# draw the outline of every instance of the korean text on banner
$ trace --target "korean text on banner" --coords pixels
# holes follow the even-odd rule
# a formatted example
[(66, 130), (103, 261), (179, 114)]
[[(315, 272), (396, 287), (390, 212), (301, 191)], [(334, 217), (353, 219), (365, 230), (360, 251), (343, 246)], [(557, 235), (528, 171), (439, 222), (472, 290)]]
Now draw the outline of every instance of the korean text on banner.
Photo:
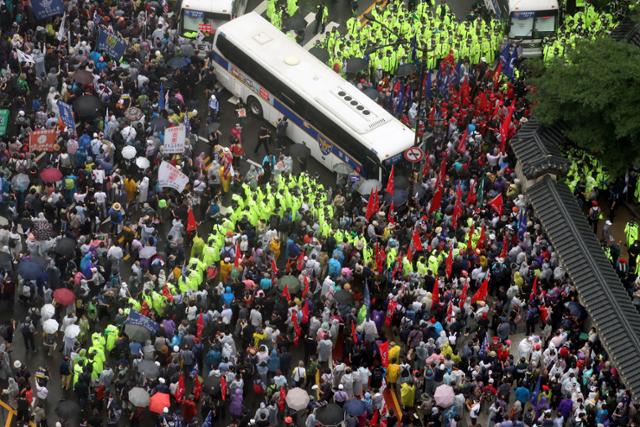
[(10, 110), (6, 109), (0, 109), (0, 136), (2, 136), (6, 135), (10, 114)]
[(69, 129), (72, 130), (72, 134), (75, 134), (76, 130), (76, 125), (74, 120), (72, 107), (68, 104), (58, 100), (57, 104), (59, 108), (60, 117), (65, 126)]
[(188, 183), (190, 179), (186, 175), (177, 168), (171, 164), (165, 161), (163, 161), (160, 165), (158, 172), (158, 176), (159, 186), (163, 188), (167, 187), (172, 188), (179, 192), (182, 192)]
[(177, 126), (165, 129), (163, 150), (164, 154), (180, 154), (185, 151), (186, 131), (184, 124)]
[(116, 35), (109, 33), (105, 28), (100, 28), (98, 34), (96, 45), (96, 50), (104, 52), (105, 54), (114, 59), (119, 61), (124, 54), (127, 47), (127, 43), (122, 39)]
[(63, 15), (64, 11), (64, 7), (63, 0), (31, 0), (32, 11), (35, 16), (37, 20), (44, 20), (57, 15)]
[(55, 148), (57, 136), (57, 131), (54, 129), (46, 129), (42, 130), (37, 130), (30, 133), (29, 138), (29, 148), (30, 152), (50, 152), (55, 151)]

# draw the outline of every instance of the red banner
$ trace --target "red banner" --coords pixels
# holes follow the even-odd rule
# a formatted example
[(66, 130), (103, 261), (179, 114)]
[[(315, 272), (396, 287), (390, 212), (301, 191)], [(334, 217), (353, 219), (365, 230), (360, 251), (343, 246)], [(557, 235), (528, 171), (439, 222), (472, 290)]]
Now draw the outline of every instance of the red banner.
[(55, 146), (58, 133), (55, 129), (44, 129), (34, 131), (29, 134), (29, 148), (30, 152), (50, 152), (55, 151)]

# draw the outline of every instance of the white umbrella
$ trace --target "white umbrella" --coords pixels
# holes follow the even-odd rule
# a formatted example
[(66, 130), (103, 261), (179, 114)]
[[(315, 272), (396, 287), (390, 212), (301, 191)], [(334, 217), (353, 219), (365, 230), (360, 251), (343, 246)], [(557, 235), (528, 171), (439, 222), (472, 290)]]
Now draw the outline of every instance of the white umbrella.
[(149, 168), (150, 164), (150, 161), (145, 157), (138, 157), (136, 160), (136, 164), (138, 167), (139, 168), (144, 170), (145, 169)]
[(308, 403), (309, 405), (310, 398), (306, 390), (298, 387), (294, 387), (287, 392), (286, 398), (286, 402), (288, 407), (295, 411), (301, 410), (307, 407)]
[(58, 322), (54, 319), (49, 319), (45, 320), (42, 326), (45, 334), (53, 334), (58, 330), (59, 326)]
[(152, 246), (146, 246), (141, 249), (139, 253), (139, 257), (142, 259), (146, 259), (150, 258), (155, 255), (157, 251), (156, 247)]
[(41, 307), (41, 317), (44, 321), (53, 317), (55, 313), (55, 307), (51, 304), (46, 304)]
[(70, 338), (72, 339), (77, 337), (80, 333), (80, 327), (77, 325), (73, 324), (68, 326), (65, 329), (65, 337)]
[(442, 384), (437, 387), (434, 394), (434, 398), (436, 405), (437, 405), (443, 408), (447, 408), (454, 404), (454, 400), (455, 394), (453, 389), (450, 385)]
[(123, 158), (129, 160), (133, 159), (136, 156), (137, 152), (136, 148), (133, 146), (128, 145), (124, 147), (123, 146), (121, 153)]

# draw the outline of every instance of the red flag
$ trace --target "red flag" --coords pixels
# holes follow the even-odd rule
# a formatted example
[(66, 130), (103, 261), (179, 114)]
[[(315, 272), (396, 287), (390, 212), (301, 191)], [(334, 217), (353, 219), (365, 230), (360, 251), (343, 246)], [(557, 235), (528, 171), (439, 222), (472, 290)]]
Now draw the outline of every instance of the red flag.
[(353, 320), (351, 323), (351, 333), (354, 345), (358, 343), (358, 339), (356, 330), (355, 323)]
[(538, 278), (534, 273), (534, 278), (531, 293), (529, 299), (530, 302), (532, 302), (535, 298), (537, 294), (537, 286)]
[(426, 151), (425, 153), (425, 159), (422, 170), (422, 175), (423, 177), (427, 177), (429, 175), (430, 169), (429, 155)]
[(445, 179), (446, 175), (447, 159), (445, 158), (444, 157), (441, 161), (438, 177), (438, 181), (441, 185)]
[(278, 402), (277, 402), (279, 410), (282, 412), (284, 412), (286, 405), (286, 393), (285, 388), (284, 386), (280, 388), (280, 389)]
[(277, 275), (278, 273), (278, 269), (276, 263), (274, 259), (272, 259), (271, 262), (271, 267), (273, 275)]
[(203, 313), (200, 313), (197, 320), (196, 329), (196, 336), (199, 340), (201, 338), (204, 327), (204, 322)]
[(459, 140), (459, 143), (457, 147), (457, 151), (460, 153), (464, 153), (466, 150), (466, 142), (468, 138), (468, 129), (466, 126), (465, 129)]
[(466, 280), (465, 283), (463, 287), (463, 289), (460, 296), (460, 308), (461, 310), (464, 309), (464, 306), (466, 302), (469, 284)]
[(305, 275), (304, 277), (303, 275), (304, 288), (301, 295), (303, 300), (309, 292), (309, 278)]
[(384, 322), (386, 327), (390, 327), (391, 325), (391, 321), (396, 308), (398, 304), (396, 300), (390, 300), (388, 304), (385, 317), (385, 321)]
[(453, 312), (453, 304), (451, 299), (448, 304), (447, 313), (447, 322), (451, 323)]
[(293, 310), (291, 316), (292, 323), (294, 330), (294, 338), (293, 340), (294, 346), (298, 346), (300, 337), (301, 335), (301, 328), (299, 325), (298, 321), (297, 310)]
[(508, 237), (506, 233), (505, 232), (503, 239), (502, 249), (500, 255), (501, 258), (506, 258), (506, 257), (508, 253), (509, 246), (508, 241)]
[(486, 235), (484, 223), (483, 225), (482, 223), (480, 235), (476, 246), (476, 249), (483, 249), (486, 239)]
[(503, 62), (499, 61), (498, 65), (494, 72), (493, 77), (493, 86), (496, 87), (497, 87), (500, 79), (502, 68), (502, 63)]
[(441, 185), (438, 185), (437, 189), (432, 198), (429, 210), (429, 214), (430, 214), (436, 211), (440, 208), (442, 197), (442, 193), (443, 189)]
[(503, 196), (501, 192), (500, 194), (495, 197), (492, 199), (487, 203), (498, 215), (502, 215), (504, 203)]
[(376, 257), (375, 262), (376, 260), (376, 266), (378, 270), (380, 274), (384, 269), (385, 264), (386, 260), (386, 254), (383, 248), (379, 247), (378, 243), (376, 241), (375, 247)]
[(309, 302), (310, 301), (306, 300), (302, 308), (302, 324), (307, 324), (309, 320)]
[(506, 144), (509, 138), (509, 134), (512, 117), (513, 113), (515, 109), (515, 103), (512, 102), (508, 108), (508, 112), (501, 125), (500, 132), (501, 137), (500, 146), (500, 153), (504, 153), (506, 149)]
[(196, 401), (198, 401), (202, 391), (202, 385), (199, 378), (199, 375), (196, 374), (194, 379), (193, 390), (193, 394)]
[(187, 222), (186, 229), (187, 233), (189, 233), (193, 232), (197, 229), (197, 225), (193, 211), (194, 210), (190, 207), (189, 206), (187, 217)]
[(379, 411), (375, 409), (369, 425), (371, 427), (377, 427), (378, 425), (379, 415)]
[(432, 311), (433, 311), (438, 307), (439, 303), (439, 287), (438, 278), (436, 275), (434, 284), (432, 290)]
[(458, 218), (462, 215), (462, 190), (460, 185), (459, 185), (456, 191), (456, 198), (452, 214), (452, 224), (454, 228), (457, 228), (457, 222)]
[(468, 239), (467, 250), (473, 250), (473, 237), (475, 230), (474, 224), (472, 224), (469, 231), (469, 237)]
[(395, 208), (393, 200), (392, 199), (388, 210), (388, 212), (387, 219), (390, 224), (394, 224), (395, 222), (394, 216)]
[(389, 361), (389, 341), (386, 341), (382, 343), (377, 343), (377, 344), (381, 359), (381, 363), (384, 368), (388, 367)]
[(291, 301), (291, 296), (287, 285), (286, 283), (282, 291), (282, 297), (283, 295), (289, 304)]
[(296, 266), (298, 271), (302, 271), (304, 267), (305, 262), (304, 257), (305, 259), (305, 255), (304, 251), (301, 251), (301, 252), (297, 259)]
[(184, 375), (181, 373), (179, 377), (178, 382), (174, 396), (176, 400), (176, 401), (181, 402), (183, 399), (185, 395), (186, 390), (185, 387)]
[(221, 375), (220, 378), (220, 383), (221, 397), (223, 401), (226, 401), (227, 391), (227, 384), (226, 380), (225, 375)]
[(237, 241), (236, 239), (235, 252), (234, 267), (237, 268), (239, 267), (240, 261), (242, 257), (242, 254), (240, 250), (239, 239)]
[(447, 256), (445, 267), (445, 271), (448, 278), (451, 278), (453, 266), (453, 244), (451, 244), (449, 252)]
[(407, 251), (406, 257), (411, 263), (413, 260), (413, 253), (412, 246), (410, 245)]
[(173, 301), (174, 298), (169, 289), (168, 286), (164, 286), (161, 291), (163, 296), (170, 302), (174, 302)]
[(389, 175), (386, 188), (385, 191), (392, 196), (394, 195), (394, 165), (392, 165), (392, 168)]
[(477, 199), (477, 193), (475, 185), (475, 183), (470, 182), (470, 187), (467, 195), (466, 204), (468, 206), (470, 206), (476, 203)]
[(488, 287), (489, 279), (488, 274), (483, 281), (480, 287), (472, 297), (471, 302), (472, 304), (478, 301), (484, 301), (486, 298), (488, 294)]
[(378, 190), (374, 187), (371, 191), (368, 201), (365, 216), (368, 222), (373, 216), (379, 209)]
[(424, 249), (423, 247), (417, 227), (413, 230), (412, 239), (413, 245), (416, 251), (421, 251)]

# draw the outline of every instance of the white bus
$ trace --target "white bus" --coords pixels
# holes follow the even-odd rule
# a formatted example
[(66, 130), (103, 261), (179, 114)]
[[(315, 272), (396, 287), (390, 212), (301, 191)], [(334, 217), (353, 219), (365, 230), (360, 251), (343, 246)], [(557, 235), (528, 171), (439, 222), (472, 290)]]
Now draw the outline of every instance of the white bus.
[(510, 40), (518, 42), (523, 49), (523, 56), (526, 57), (542, 56), (542, 38), (554, 35), (559, 26), (560, 15), (558, 0), (500, 0), (501, 11), (508, 24), (508, 36)]
[(187, 38), (196, 38), (200, 29), (200, 24), (206, 24), (210, 25), (213, 33), (223, 24), (245, 13), (248, 0), (180, 0), (177, 5), (179, 14), (178, 25), (179, 34)]
[(216, 33), (213, 52), (214, 65), (219, 82), (231, 93), (244, 101), (252, 114), (261, 117), (274, 124), (283, 116), (288, 118), (287, 136), (296, 143), (304, 144), (309, 148), (313, 156), (330, 170), (339, 162), (346, 163), (364, 177), (381, 180), (391, 165), (403, 157), (403, 152), (413, 146), (414, 136), (413, 132), (357, 88), (352, 85), (257, 14), (252, 12), (221, 26)]

